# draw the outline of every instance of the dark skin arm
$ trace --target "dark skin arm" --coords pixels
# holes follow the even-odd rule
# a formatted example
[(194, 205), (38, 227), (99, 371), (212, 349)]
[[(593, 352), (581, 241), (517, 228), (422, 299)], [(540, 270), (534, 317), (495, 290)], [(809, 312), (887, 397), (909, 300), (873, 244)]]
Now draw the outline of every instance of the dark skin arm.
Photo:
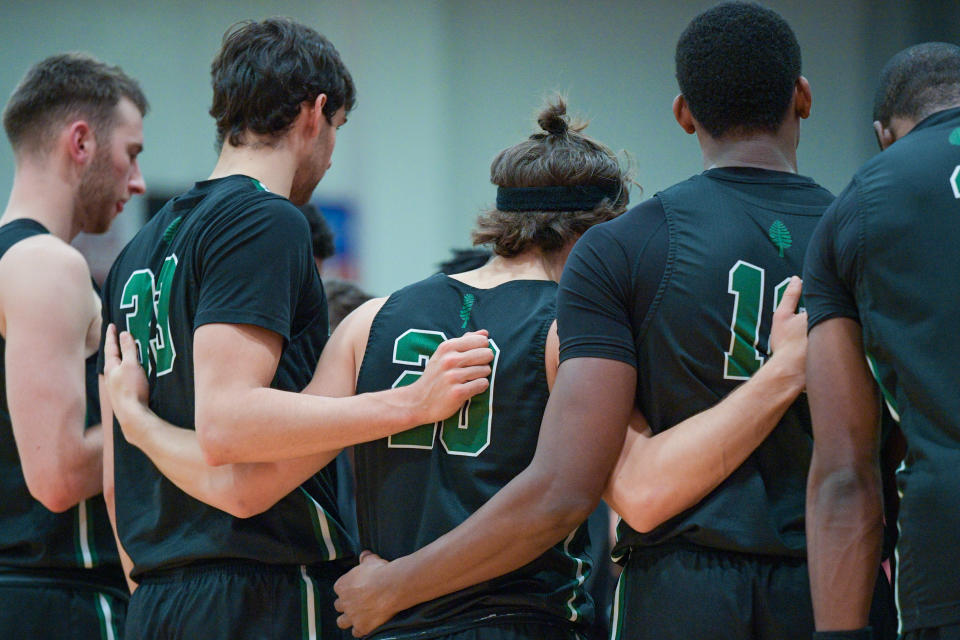
[(813, 423), (814, 447), (807, 492), (807, 529), (810, 578), (816, 626), (818, 630), (835, 631), (859, 629), (867, 625), (871, 599), (879, 565), (883, 531), (883, 502), (879, 457), (880, 435), (880, 402), (876, 387), (867, 367), (859, 323), (846, 318), (835, 318), (823, 322), (810, 330), (807, 362), (807, 387)]
[(365, 635), (391, 618), (396, 612), (514, 570), (536, 558), (582, 523), (597, 505), (622, 446), (635, 391), (636, 371), (632, 366), (617, 361), (593, 358), (576, 358), (561, 363), (543, 419), (537, 449), (530, 466), (457, 528), (416, 552), (388, 563), (372, 553), (365, 553), (359, 566), (336, 582), (340, 628), (353, 627), (354, 636)]

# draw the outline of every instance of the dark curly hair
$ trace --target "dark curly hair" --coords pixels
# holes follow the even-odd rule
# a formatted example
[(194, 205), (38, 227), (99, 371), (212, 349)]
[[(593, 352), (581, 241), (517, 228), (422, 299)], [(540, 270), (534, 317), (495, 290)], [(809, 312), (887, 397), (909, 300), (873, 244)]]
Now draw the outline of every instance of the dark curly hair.
[(506, 257), (516, 256), (534, 246), (546, 253), (558, 251), (594, 225), (611, 219), (624, 212), (629, 200), (629, 176), (615, 155), (609, 148), (581, 133), (587, 123), (570, 123), (566, 116), (567, 108), (564, 100), (557, 95), (539, 114), (538, 122), (543, 132), (531, 135), (527, 140), (500, 152), (491, 164), (491, 182), (500, 187), (595, 186), (616, 185), (619, 194), (615, 200), (605, 198), (589, 211), (565, 211), (521, 212), (492, 209), (481, 214), (471, 237), (475, 245), (490, 244), (494, 253)]
[(960, 47), (950, 43), (930, 42), (912, 46), (898, 53), (889, 60), (881, 72), (874, 104), (873, 119), (888, 127), (893, 117), (907, 118), (917, 122), (938, 111), (960, 104)]
[(712, 137), (718, 138), (728, 133), (740, 134), (755, 131), (776, 132), (782, 124), (793, 95), (796, 81), (801, 74), (801, 51), (795, 35), (785, 20), (776, 12), (751, 2), (725, 2), (705, 11), (694, 18), (680, 36), (675, 53), (676, 75), (680, 90), (693, 115)]
[(148, 109), (148, 103), (138, 83), (116, 66), (110, 66), (84, 53), (65, 53), (49, 57), (32, 66), (13, 92), (3, 112), (3, 124), (14, 151), (24, 147), (41, 148), (52, 140), (55, 127), (69, 118), (82, 118), (89, 121), (96, 136), (105, 130), (108, 140), (116, 114), (116, 107), (122, 98), (128, 98), (144, 116)]
[(355, 87), (351, 76), (331, 42), (311, 28), (286, 18), (270, 18), (260, 22), (246, 21), (233, 25), (224, 35), (221, 48), (211, 64), (213, 102), (209, 112), (216, 120), (218, 148), (226, 140), (235, 147), (244, 144), (244, 132), (277, 137), (282, 136), (297, 117), (304, 102), (311, 102), (321, 94), (328, 96), (322, 112), (329, 123), (336, 112), (343, 106), (348, 113), (356, 105)]

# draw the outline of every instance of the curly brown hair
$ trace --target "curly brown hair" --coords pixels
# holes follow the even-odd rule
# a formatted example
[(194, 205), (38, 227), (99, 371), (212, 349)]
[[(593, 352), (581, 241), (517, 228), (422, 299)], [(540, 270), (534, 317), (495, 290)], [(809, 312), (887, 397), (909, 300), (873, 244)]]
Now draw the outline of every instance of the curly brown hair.
[(567, 116), (567, 106), (563, 97), (555, 96), (539, 114), (538, 123), (543, 131), (532, 135), (525, 141), (501, 151), (491, 164), (491, 183), (504, 188), (565, 186), (613, 186), (618, 195), (615, 199), (605, 198), (590, 210), (570, 211), (503, 211), (493, 208), (480, 215), (471, 237), (475, 245), (489, 244), (496, 255), (514, 257), (535, 246), (545, 253), (558, 251), (579, 237), (591, 226), (612, 219), (625, 211), (629, 200), (628, 185), (630, 181), (627, 171), (608, 147), (581, 133), (586, 126), (585, 122), (570, 122)]

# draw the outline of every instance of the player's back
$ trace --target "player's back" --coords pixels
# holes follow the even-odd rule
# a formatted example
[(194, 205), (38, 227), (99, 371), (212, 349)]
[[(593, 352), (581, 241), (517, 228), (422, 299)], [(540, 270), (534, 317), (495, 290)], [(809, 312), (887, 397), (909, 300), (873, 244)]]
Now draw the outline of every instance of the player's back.
[(898, 416), (907, 442), (907, 455), (896, 476), (901, 496), (899, 519), (898, 605), (905, 631), (921, 626), (956, 624), (960, 617), (960, 583), (952, 570), (960, 560), (955, 542), (960, 526), (960, 391), (960, 340), (955, 333), (960, 312), (960, 289), (954, 279), (960, 268), (960, 107), (935, 114), (862, 167), (851, 183), (859, 204), (856, 225), (859, 244), (855, 296), (863, 330), (864, 348), (887, 403)]
[[(802, 273), (802, 259), (814, 228), (833, 196), (808, 178), (787, 173), (747, 168), (711, 169), (656, 195), (663, 207), (669, 232), (669, 253), (660, 290), (637, 337), (638, 401), (655, 434), (715, 405), (759, 368), (767, 353), (772, 314), (791, 277)], [(812, 445), (809, 416), (805, 395), (800, 397), (767, 440), (711, 494), (691, 509), (644, 535), (623, 526), (619, 549), (657, 544), (674, 537), (707, 547), (760, 554), (798, 556), (805, 555), (804, 514), (805, 481)], [(630, 224), (628, 214), (608, 225)]]
[[(130, 332), (140, 347), (141, 360), (150, 381), (150, 408), (165, 420), (185, 428), (194, 428), (193, 334), (196, 328), (210, 322), (260, 325), (284, 336), (285, 346), (272, 386), (296, 392), (308, 382), (327, 336), (326, 306), (311, 256), (306, 221), (286, 199), (268, 192), (255, 180), (241, 175), (199, 183), (191, 190), (167, 203), (124, 249), (111, 270), (104, 291), (105, 319)], [(290, 565), (313, 564), (352, 554), (352, 545), (336, 517), (334, 472), (326, 468), (262, 514), (241, 520), (191, 498), (164, 477), (141, 451), (128, 443), (117, 426), (114, 430), (117, 524), (120, 538), (136, 566), (132, 575), (201, 561), (235, 559)], [(268, 296), (274, 290), (287, 304), (280, 304)]]
[[(541, 419), (548, 395), (544, 354), (547, 333), (555, 317), (556, 283), (542, 280), (514, 280), (489, 289), (479, 289), (441, 274), (400, 290), (389, 297), (373, 321), (357, 384), (358, 393), (413, 383), (440, 341), (477, 329), (487, 329), (495, 355), (489, 390), (471, 399), (465, 410), (438, 424), (425, 425), (356, 448), (358, 517), (362, 545), (390, 560), (414, 552), (460, 524), (528, 465), (535, 451)], [(581, 586), (588, 570), (586, 526), (581, 526), (562, 542), (523, 569), (404, 611), (378, 630), (392, 637), (441, 630), (448, 632), (498, 620), (563, 625), (588, 623), (593, 609)]]

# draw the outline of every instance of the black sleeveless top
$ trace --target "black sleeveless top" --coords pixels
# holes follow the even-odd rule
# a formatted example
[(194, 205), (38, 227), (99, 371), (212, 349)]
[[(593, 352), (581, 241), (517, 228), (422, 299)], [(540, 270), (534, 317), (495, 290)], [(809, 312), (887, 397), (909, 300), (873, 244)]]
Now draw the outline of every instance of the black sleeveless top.
[[(555, 316), (555, 282), (530, 280), (512, 281), (490, 289), (479, 289), (439, 274), (392, 294), (373, 321), (357, 382), (358, 394), (413, 383), (440, 341), (480, 328), (488, 329), (495, 355), (490, 390), (471, 399), (464, 409), (441, 423), (422, 425), (403, 433), (356, 447), (358, 519), (362, 545), (390, 560), (414, 552), (459, 525), (527, 466), (535, 453), (542, 415), (548, 396), (544, 360), (545, 338)], [(576, 628), (592, 619), (592, 604), (581, 586), (590, 568), (586, 525), (581, 525), (563, 541), (526, 566), (505, 575), (401, 612), (374, 634), (403, 637), (456, 630), (503, 621), (532, 621)]]
[[(116, 586), (124, 584), (118, 555), (105, 504), (101, 495), (83, 501), (62, 513), (53, 513), (32, 497), (26, 486), (14, 438), (6, 393), (5, 340), (0, 339), (0, 412), (0, 492), (4, 496), (0, 503), (0, 571), (36, 571), (53, 575), (68, 574), (75, 579), (96, 581)], [(0, 227), (0, 259), (17, 241), (48, 232), (39, 222), (29, 219), (18, 219)], [(97, 357), (95, 353), (85, 361), (87, 407), (86, 427), (100, 423), (96, 363)]]

